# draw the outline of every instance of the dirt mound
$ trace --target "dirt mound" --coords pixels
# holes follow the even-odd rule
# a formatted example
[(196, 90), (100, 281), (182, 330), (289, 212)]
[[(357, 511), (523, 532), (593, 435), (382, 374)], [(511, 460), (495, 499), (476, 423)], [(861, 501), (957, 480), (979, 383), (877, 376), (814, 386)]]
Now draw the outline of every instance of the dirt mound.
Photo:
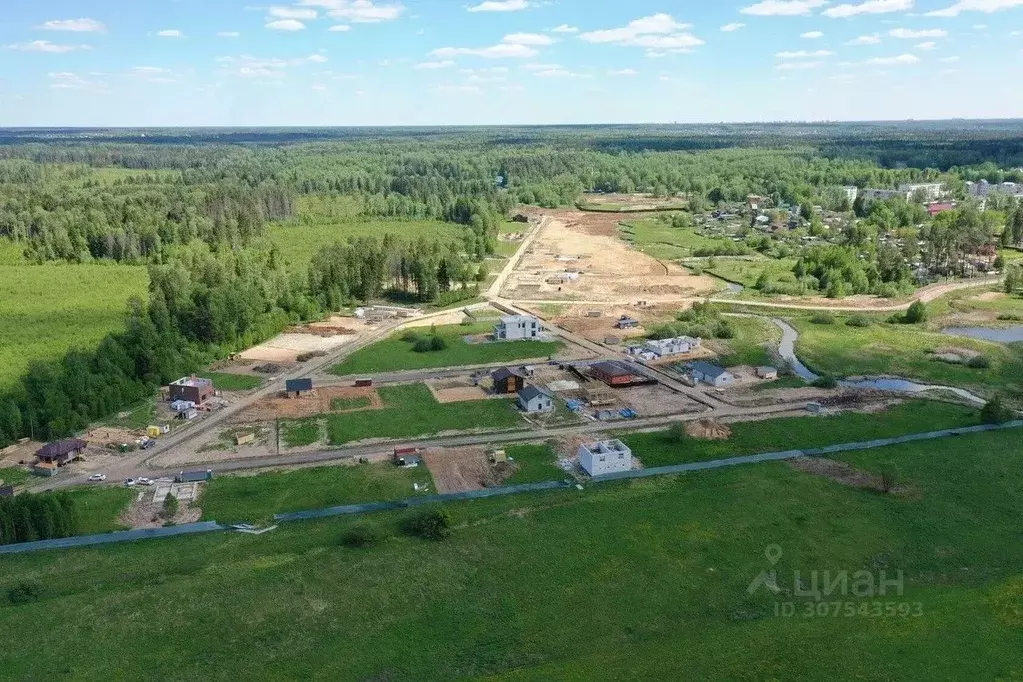
[(726, 440), (730, 438), (732, 434), (732, 429), (728, 426), (710, 419), (702, 419), (695, 422), (688, 423), (686, 426), (687, 433), (692, 437), (707, 440)]
[(849, 464), (825, 458), (809, 457), (801, 457), (789, 460), (790, 466), (796, 470), (820, 476), (846, 486), (896, 494), (903, 494), (909, 491), (903, 486), (895, 485), (893, 481), (886, 481), (884, 477), (872, 473), (859, 470)]

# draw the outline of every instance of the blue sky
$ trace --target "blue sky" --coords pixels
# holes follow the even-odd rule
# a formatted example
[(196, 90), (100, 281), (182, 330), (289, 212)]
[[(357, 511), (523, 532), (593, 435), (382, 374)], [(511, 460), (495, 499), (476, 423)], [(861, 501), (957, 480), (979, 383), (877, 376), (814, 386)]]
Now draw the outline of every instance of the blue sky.
[(0, 126), (395, 125), (907, 119), (966, 117), (1023, 117), (1023, 0), (468, 0), (294, 0), (290, 3), (260, 4), (251, 0), (18, 0), (7, 7), (0, 29)]

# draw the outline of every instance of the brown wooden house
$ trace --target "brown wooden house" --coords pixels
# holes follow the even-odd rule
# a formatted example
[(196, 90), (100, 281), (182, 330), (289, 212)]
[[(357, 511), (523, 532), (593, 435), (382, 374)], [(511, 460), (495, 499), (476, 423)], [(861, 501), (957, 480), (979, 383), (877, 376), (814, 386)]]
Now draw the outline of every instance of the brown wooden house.
[(491, 378), (493, 382), (493, 391), (497, 394), (516, 394), (524, 388), (525, 384), (525, 378), (517, 372), (506, 367), (502, 367), (491, 373)]

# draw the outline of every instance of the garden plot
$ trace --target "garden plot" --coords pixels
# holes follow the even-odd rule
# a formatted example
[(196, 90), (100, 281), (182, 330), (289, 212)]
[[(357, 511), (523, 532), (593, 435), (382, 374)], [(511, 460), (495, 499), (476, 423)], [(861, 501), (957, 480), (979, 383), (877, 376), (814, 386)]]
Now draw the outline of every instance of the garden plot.
[[(271, 397), (263, 398), (241, 412), (234, 421), (244, 423), (280, 419), (298, 419), (333, 413), (341, 413), (384, 408), (384, 404), (374, 388), (359, 387), (321, 387), (299, 397)], [(351, 405), (356, 407), (342, 407), (338, 409), (338, 405)]]

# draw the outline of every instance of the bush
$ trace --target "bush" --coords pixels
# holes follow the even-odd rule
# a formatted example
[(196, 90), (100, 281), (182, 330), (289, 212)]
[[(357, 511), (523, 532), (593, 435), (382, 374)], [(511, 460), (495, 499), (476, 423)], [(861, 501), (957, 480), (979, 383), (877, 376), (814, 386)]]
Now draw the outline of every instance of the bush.
[(814, 313), (811, 319), (811, 323), (819, 325), (832, 325), (836, 322), (834, 316), (829, 313), (824, 312)]
[(405, 520), (403, 527), (405, 533), (412, 536), (438, 541), (449, 536), (452, 521), (450, 515), (445, 509), (438, 507), (418, 510)]
[(812, 386), (817, 388), (832, 389), (838, 388), (839, 384), (837, 378), (831, 375), (823, 375), (813, 382)]
[(7, 593), (8, 601), (12, 604), (23, 604), (38, 601), (42, 595), (42, 588), (41, 584), (35, 581), (23, 581), (9, 588)]
[(341, 542), (344, 546), (352, 548), (367, 548), (375, 545), (381, 540), (381, 534), (379, 529), (375, 525), (365, 522), (361, 522), (353, 525), (344, 532), (341, 538)]
[(1013, 420), (1016, 416), (1013, 410), (1005, 405), (1001, 396), (997, 395), (982, 407), (981, 416), (982, 422), (986, 424), (1002, 424)]
[(445, 350), (448, 346), (447, 341), (442, 337), (438, 335), (435, 335), (430, 338), (430, 351), (440, 351)]
[(732, 339), (735, 335), (735, 330), (727, 321), (721, 320), (714, 329), (714, 337), (720, 339)]
[(873, 322), (869, 317), (862, 315), (855, 315), (848, 318), (845, 325), (852, 327), (866, 328), (871, 326)]
[(164, 501), (163, 506), (162, 514), (165, 519), (171, 519), (178, 513), (180, 506), (178, 499), (172, 494), (168, 494)]
[(1003, 313), (996, 318), (1000, 321), (1023, 321), (1023, 316), (1015, 314), (1007, 313)]
[(928, 313), (926, 305), (921, 300), (916, 300), (911, 304), (903, 318), (903, 322), (907, 324), (919, 324), (925, 322), (927, 319)]
[(991, 367), (991, 360), (986, 356), (982, 355), (978, 355), (971, 358), (966, 363), (969, 368), (978, 369), (987, 369)]
[(686, 426), (683, 422), (674, 422), (669, 428), (666, 433), (669, 441), (673, 443), (683, 443), (688, 441), (689, 437)]
[(418, 331), (414, 330), (406, 330), (401, 337), (402, 341), (415, 344), (417, 342), (423, 337)]

